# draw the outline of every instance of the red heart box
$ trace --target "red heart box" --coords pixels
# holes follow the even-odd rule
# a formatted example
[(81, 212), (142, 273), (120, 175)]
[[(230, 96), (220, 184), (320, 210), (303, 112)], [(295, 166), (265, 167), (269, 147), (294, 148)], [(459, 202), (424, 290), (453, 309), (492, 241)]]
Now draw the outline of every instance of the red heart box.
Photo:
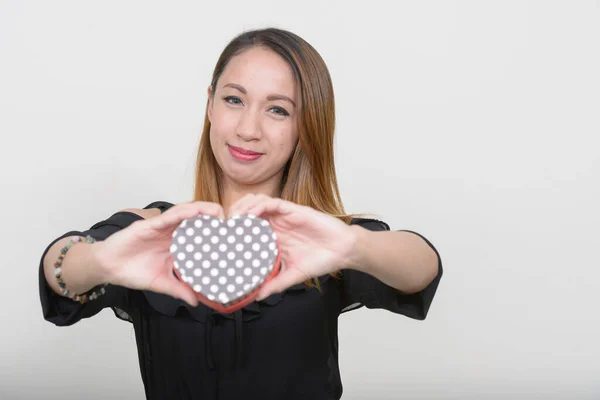
[(199, 301), (220, 313), (230, 313), (247, 305), (255, 299), (260, 287), (271, 279), (279, 272), (280, 264), (279, 246), (277, 238), (268, 221), (251, 215), (222, 219), (207, 215), (199, 215), (183, 221), (173, 233), (170, 250), (173, 258), (174, 270), (179, 279), (192, 287)]

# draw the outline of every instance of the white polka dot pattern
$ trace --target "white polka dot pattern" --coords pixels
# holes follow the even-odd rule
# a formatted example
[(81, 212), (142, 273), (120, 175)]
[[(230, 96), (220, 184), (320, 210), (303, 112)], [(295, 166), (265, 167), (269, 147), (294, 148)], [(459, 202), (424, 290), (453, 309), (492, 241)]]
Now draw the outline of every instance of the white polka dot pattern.
[(225, 220), (205, 215), (201, 215), (183, 221), (173, 233), (170, 250), (173, 256), (174, 264), (183, 282), (189, 284), (195, 292), (210, 300), (226, 306), (239, 302), (264, 283), (273, 270), (278, 254), (277, 238), (268, 221), (252, 216), (243, 216)]

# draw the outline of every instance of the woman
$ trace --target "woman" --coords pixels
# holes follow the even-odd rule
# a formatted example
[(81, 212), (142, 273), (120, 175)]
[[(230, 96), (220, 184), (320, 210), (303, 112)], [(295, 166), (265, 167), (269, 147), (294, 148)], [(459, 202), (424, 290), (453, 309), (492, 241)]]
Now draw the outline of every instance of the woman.
[[(409, 231), (391, 231), (385, 222), (346, 215), (339, 196), (333, 159), (334, 95), (327, 67), (317, 52), (300, 37), (283, 30), (269, 29), (245, 32), (231, 41), (217, 62), (209, 89), (205, 123), (199, 148), (194, 202), (176, 205), (158, 200), (141, 209), (125, 209), (83, 231), (67, 232), (49, 245), (42, 257), (39, 279), (44, 318), (59, 326), (71, 325), (110, 306), (118, 316), (134, 324), (143, 382), (148, 399), (339, 399), (342, 393), (337, 346), (337, 317), (343, 312), (361, 307), (381, 308), (416, 319), (425, 319), (442, 274), (441, 260), (432, 244), (419, 234)], [(282, 265), (280, 274), (262, 287), (256, 300), (238, 311), (223, 315), (199, 303), (192, 288), (174, 275), (170, 249), (172, 233), (183, 220), (200, 214), (223, 217), (252, 214), (268, 220), (279, 237)], [(75, 245), (65, 247), (71, 238), (88, 236), (96, 240)], [(61, 260), (59, 274), (54, 263)]]

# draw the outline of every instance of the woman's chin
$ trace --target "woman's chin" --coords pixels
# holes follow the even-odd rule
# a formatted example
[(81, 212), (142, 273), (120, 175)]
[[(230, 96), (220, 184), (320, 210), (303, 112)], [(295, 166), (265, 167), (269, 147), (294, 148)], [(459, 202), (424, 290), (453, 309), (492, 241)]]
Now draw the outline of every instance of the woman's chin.
[(227, 180), (236, 184), (240, 186), (254, 186), (260, 184), (265, 180), (257, 176), (246, 173), (226, 173), (225, 176)]

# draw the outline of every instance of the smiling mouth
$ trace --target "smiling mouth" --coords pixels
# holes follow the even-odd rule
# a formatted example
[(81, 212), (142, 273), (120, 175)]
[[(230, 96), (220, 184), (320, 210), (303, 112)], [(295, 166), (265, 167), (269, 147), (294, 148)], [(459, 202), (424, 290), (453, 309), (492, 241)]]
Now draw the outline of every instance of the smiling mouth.
[(240, 148), (234, 146), (228, 145), (228, 148), (231, 155), (235, 158), (242, 161), (253, 161), (261, 157), (264, 154), (256, 152)]

